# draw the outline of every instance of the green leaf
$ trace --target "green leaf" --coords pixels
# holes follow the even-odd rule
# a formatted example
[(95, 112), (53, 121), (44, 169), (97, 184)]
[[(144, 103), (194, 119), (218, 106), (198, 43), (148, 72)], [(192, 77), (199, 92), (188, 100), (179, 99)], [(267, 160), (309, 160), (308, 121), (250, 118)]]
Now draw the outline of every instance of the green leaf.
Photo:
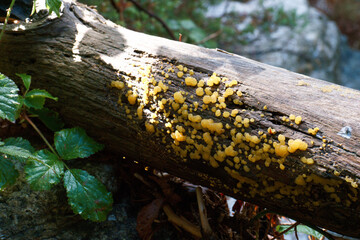
[(31, 82), (31, 76), (26, 74), (15, 74), (21, 78), (26, 89), (27, 90), (29, 90)]
[(22, 147), (20, 147), (12, 145), (2, 145), (4, 146), (0, 146), (0, 153), (1, 153), (12, 156), (16, 157), (25, 158), (33, 157), (33, 154), (28, 150)]
[(49, 93), (46, 90), (34, 89), (26, 93), (24, 103), (27, 107), (31, 107), (37, 109), (41, 109), (43, 106), (45, 102), (45, 98), (49, 98), (54, 100), (56, 101), (59, 99), (55, 97), (54, 97)]
[(29, 111), (31, 114), (35, 114), (45, 125), (47, 127), (51, 130), (55, 132), (61, 130), (64, 126), (64, 124), (60, 118), (58, 113), (45, 107), (41, 109), (38, 109), (30, 108)]
[(85, 158), (93, 154), (98, 151), (102, 150), (104, 146), (98, 143), (87, 135), (84, 129), (77, 127), (76, 128), (66, 129), (60, 131), (55, 133), (55, 137), (54, 141), (56, 150), (63, 159), (68, 160), (78, 158)]
[(37, 190), (50, 190), (53, 185), (59, 183), (64, 172), (64, 165), (62, 161), (58, 160), (57, 156), (47, 150), (40, 150), (34, 154), (34, 159), (29, 159), (25, 168), (26, 178), (30, 185), (32, 189)]
[[(307, 234), (313, 236), (318, 239), (322, 238), (323, 236), (322, 234), (308, 226), (301, 224), (300, 224), (296, 226), (297, 230), (298, 233), (302, 233)], [(277, 225), (276, 227), (276, 231), (280, 232), (284, 231), (290, 227), (292, 226), (290, 225)], [(285, 234), (293, 233), (295, 231), (294, 227), (293, 229), (291, 229), (287, 232)]]
[[(33, 153), (35, 150), (31, 145), (29, 141), (20, 137), (15, 138), (11, 137), (4, 140), (4, 145), (7, 146), (16, 146), (29, 151), (31, 153)], [(14, 156), (8, 156), (10, 159), (17, 160), (24, 163), (26, 160), (26, 158)]]
[(49, 15), (50, 14), (54, 11), (59, 18), (60, 16), (60, 8), (62, 4), (61, 0), (46, 0), (46, 6), (49, 11)]
[(7, 186), (14, 184), (16, 180), (19, 175), (18, 171), (15, 169), (14, 164), (9, 160), (11, 159), (5, 158), (6, 157), (0, 155), (0, 189), (2, 189)]
[(20, 105), (18, 98), (18, 92), (19, 90), (15, 83), (10, 79), (4, 75), (0, 74), (0, 118), (5, 119), (7, 119), (13, 122), (15, 121), (17, 112)]
[(74, 213), (80, 214), (84, 219), (89, 219), (93, 221), (102, 221), (106, 220), (107, 214), (111, 211), (113, 202), (112, 194), (106, 190), (105, 186), (98, 180), (94, 177), (89, 174), (85, 171), (80, 169), (72, 169), (66, 171), (64, 177), (64, 185), (66, 189), (69, 203), (73, 209)]
[(191, 30), (195, 28), (197, 28), (197, 26), (193, 21), (189, 19), (187, 19), (179, 21), (179, 23), (181, 26), (183, 28), (187, 30)]

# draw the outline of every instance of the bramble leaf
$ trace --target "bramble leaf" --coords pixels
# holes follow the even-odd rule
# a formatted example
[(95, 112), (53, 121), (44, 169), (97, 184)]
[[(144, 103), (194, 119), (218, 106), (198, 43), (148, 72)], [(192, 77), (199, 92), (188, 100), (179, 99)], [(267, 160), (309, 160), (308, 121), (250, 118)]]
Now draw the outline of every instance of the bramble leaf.
[(17, 146), (13, 145), (8, 145), (4, 144), (6, 145), (0, 146), (0, 153), (1, 153), (12, 156), (16, 157), (23, 158), (33, 157), (33, 154), (28, 150), (22, 147)]
[[(308, 226), (301, 224), (300, 224), (296, 226), (297, 230), (298, 233), (302, 233), (307, 234), (313, 236), (318, 239), (320, 239), (324, 236), (322, 234)], [(280, 232), (284, 231), (290, 227), (292, 226), (286, 225), (277, 225), (276, 227), (276, 231)], [(296, 230), (293, 229), (295, 228), (291, 229), (287, 232), (284, 234), (292, 233)]]
[(112, 194), (106, 190), (105, 186), (98, 180), (94, 177), (83, 170), (79, 169), (72, 169), (66, 171), (64, 177), (64, 185), (66, 189), (69, 203), (75, 213), (79, 214), (85, 219), (89, 219), (93, 221), (102, 221), (106, 220), (108, 213), (111, 211), (113, 202)]
[(50, 15), (51, 14), (53, 10), (59, 18), (60, 16), (60, 9), (62, 2), (59, 0), (46, 0), (46, 6), (49, 11)]
[(30, 108), (29, 111), (31, 114), (35, 114), (45, 125), (47, 127), (51, 130), (55, 132), (60, 130), (64, 127), (64, 123), (62, 121), (59, 117), (59, 114), (56, 112), (47, 108), (43, 107), (44, 108), (38, 109)]
[[(31, 145), (29, 141), (20, 137), (15, 138), (11, 137), (4, 140), (4, 145), (7, 146), (16, 146), (29, 151), (31, 153), (33, 153), (35, 150)], [(17, 160), (23, 163), (25, 162), (27, 158), (15, 156), (11, 156), (9, 155), (8, 157), (13, 160)]]
[(7, 119), (13, 122), (14, 122), (16, 118), (17, 112), (20, 106), (18, 92), (19, 90), (15, 83), (10, 79), (4, 75), (0, 73), (0, 118), (5, 119)]
[(98, 143), (87, 135), (84, 129), (77, 127), (76, 128), (64, 129), (60, 131), (55, 133), (55, 137), (54, 141), (55, 147), (61, 158), (68, 160), (78, 158), (84, 158), (88, 157), (98, 151), (102, 150), (104, 146)]
[(16, 180), (19, 175), (18, 171), (15, 169), (14, 165), (9, 158), (5, 158), (5, 157), (0, 155), (0, 189), (2, 189), (7, 186), (12, 185)]
[(37, 109), (41, 109), (43, 106), (45, 102), (45, 98), (49, 98), (54, 100), (56, 101), (59, 99), (55, 97), (54, 97), (49, 93), (46, 90), (34, 89), (26, 93), (24, 103), (27, 107), (31, 107)]
[(26, 74), (15, 74), (21, 78), (26, 89), (27, 90), (29, 90), (31, 82), (31, 76)]
[(37, 190), (50, 190), (53, 185), (59, 183), (64, 172), (64, 165), (62, 161), (58, 160), (58, 157), (49, 151), (45, 149), (39, 151), (34, 154), (34, 159), (29, 159), (25, 167), (26, 178), (30, 185), (32, 189)]

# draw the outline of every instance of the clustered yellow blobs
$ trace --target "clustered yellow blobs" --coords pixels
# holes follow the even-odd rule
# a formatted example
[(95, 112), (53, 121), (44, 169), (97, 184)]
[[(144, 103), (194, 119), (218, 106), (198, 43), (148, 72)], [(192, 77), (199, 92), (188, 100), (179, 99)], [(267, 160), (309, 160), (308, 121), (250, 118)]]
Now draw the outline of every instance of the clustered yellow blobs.
[(185, 84), (188, 86), (194, 86), (192, 87), (197, 86), (197, 80), (195, 78), (191, 77), (186, 77), (185, 80)]
[(133, 94), (131, 92), (128, 96), (128, 101), (131, 105), (135, 105), (136, 104), (138, 95), (137, 94)]
[(311, 158), (301, 157), (300, 160), (305, 164), (311, 165), (314, 164), (314, 160)]
[[(136, 114), (140, 120), (146, 117), (145, 126), (147, 132), (161, 138), (164, 144), (169, 137), (173, 140), (171, 145), (167, 146), (170, 154), (172, 151), (184, 160), (189, 159), (205, 161), (214, 168), (223, 167), (231, 176), (239, 181), (234, 191), (238, 191), (244, 184), (251, 184), (249, 195), (272, 193), (278, 199), (289, 195), (295, 201), (295, 197), (301, 193), (301, 189), (308, 189), (313, 184), (322, 184), (325, 192), (329, 193), (337, 201), (338, 197), (333, 190), (337, 190), (338, 183), (321, 181), (315, 176), (303, 174), (297, 177), (292, 185), (276, 182), (266, 183), (273, 180), (263, 179), (264, 190), (256, 189), (259, 184), (243, 176), (248, 172), (261, 171), (262, 167), (261, 162), (268, 168), (272, 164), (277, 164), (279, 169), (283, 170), (290, 165), (286, 163), (286, 158), (299, 159), (305, 164), (314, 164), (313, 158), (297, 157), (299, 152), (292, 156), (296, 151), (305, 151), (308, 147), (307, 143), (299, 139), (287, 139), (283, 134), (277, 134), (274, 128), (260, 130), (250, 129), (250, 125), (256, 121), (250, 117), (256, 114), (246, 110), (230, 109), (226, 103), (241, 105), (240, 99), (244, 94), (237, 88), (239, 83), (212, 74), (210, 78), (197, 80), (194, 71), (180, 65), (173, 68), (164, 69), (161, 73), (163, 80), (156, 80), (151, 73), (151, 68), (146, 68), (142, 76), (136, 80), (139, 84), (133, 81), (125, 86), (134, 89), (126, 94), (129, 104), (126, 108), (126, 113), (130, 114), (131, 105), (137, 105)], [(191, 104), (186, 103), (187, 94), (181, 91), (175, 92), (170, 99), (165, 98), (168, 89), (166, 71), (172, 76), (181, 78), (182, 84), (193, 88), (194, 94), (190, 98), (200, 97), (200, 101), (195, 101)], [(301, 124), (301, 116), (284, 116), (283, 121), (293, 121), (297, 124)], [(225, 118), (223, 123), (211, 118), (216, 116)], [(198, 116), (197, 111), (205, 111), (209, 112)], [(118, 88), (118, 83), (112, 83), (112, 87)], [(140, 85), (143, 93), (134, 87)], [(350, 184), (357, 187), (357, 183), (353, 180)], [(225, 84), (225, 89), (219, 92)], [(320, 203), (312, 202), (314, 206)], [(267, 110), (266, 104), (262, 109)], [(358, 199), (355, 195), (352, 199)], [(202, 116), (207, 116), (203, 120)]]
[(207, 85), (211, 87), (211, 86), (216, 85), (218, 85), (220, 82), (220, 77), (217, 77), (216, 73), (213, 73), (211, 77), (208, 79), (207, 84)]
[(181, 92), (175, 92), (174, 94), (174, 98), (175, 102), (180, 104), (184, 103), (185, 99), (182, 94)]
[(301, 116), (297, 116), (295, 119), (295, 123), (298, 125), (301, 123), (302, 119), (302, 117)]
[(319, 129), (320, 128), (316, 127), (312, 129), (310, 128), (308, 129), (308, 133), (309, 133), (315, 136), (319, 130)]
[(302, 175), (298, 175), (295, 180), (295, 184), (302, 186), (305, 186), (306, 185), (306, 181), (305, 181), (303, 176)]
[(345, 176), (345, 181), (349, 183), (350, 183), (353, 188), (357, 188), (358, 187), (358, 183), (353, 179), (347, 176)]
[(123, 89), (125, 86), (124, 82), (118, 81), (112, 81), (111, 83), (111, 87), (114, 87), (119, 89)]
[(155, 131), (154, 125), (148, 122), (145, 122), (145, 125), (147, 132), (152, 133), (156, 132)]

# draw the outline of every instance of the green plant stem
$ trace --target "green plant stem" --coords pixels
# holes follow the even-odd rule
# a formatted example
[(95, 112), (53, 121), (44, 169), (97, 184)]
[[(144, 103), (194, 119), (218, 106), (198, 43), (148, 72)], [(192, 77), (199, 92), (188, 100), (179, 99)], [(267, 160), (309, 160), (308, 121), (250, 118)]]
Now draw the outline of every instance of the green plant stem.
[(5, 19), (3, 28), (0, 34), (0, 42), (5, 31), (6, 26), (11, 13), (11, 11), (14, 5), (16, 0), (12, 0), (12, 1), (7, 11), (7, 14)]
[(60, 157), (51, 145), (47, 140), (40, 130), (37, 127), (27, 115), (25, 112), (23, 115), (25, 119), (35, 130), (40, 136), (52, 152), (57, 156), (60, 161), (61, 158)]
[(281, 232), (272, 238), (271, 240), (273, 240), (283, 235), (287, 232), (293, 228), (295, 228), (298, 224), (299, 226), (300, 222), (297, 222), (295, 223), (285, 230)]

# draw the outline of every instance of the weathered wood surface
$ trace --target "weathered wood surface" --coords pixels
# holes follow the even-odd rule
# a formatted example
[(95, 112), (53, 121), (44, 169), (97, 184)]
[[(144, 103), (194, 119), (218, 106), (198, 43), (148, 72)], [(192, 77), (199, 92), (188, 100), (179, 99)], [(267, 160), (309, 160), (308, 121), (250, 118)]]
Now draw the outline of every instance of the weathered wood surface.
[[(15, 79), (15, 73), (25, 73), (33, 75), (33, 87), (42, 87), (60, 99), (55, 106), (67, 122), (87, 129), (88, 133), (114, 151), (123, 153), (127, 157), (150, 165), (198, 184), (211, 187), (236, 198), (252, 202), (305, 223), (316, 225), (350, 236), (360, 237), (360, 203), (358, 198), (360, 174), (360, 92), (263, 64), (235, 55), (131, 31), (118, 26), (104, 19), (93, 10), (84, 6), (68, 2), (65, 6), (61, 18), (47, 21), (37, 25), (27, 24), (24, 31), (20, 26), (10, 26), (0, 45), (0, 72)], [(194, 72), (193, 78), (208, 80), (212, 72), (229, 79), (211, 87), (212, 92), (218, 92), (221, 97), (232, 80), (239, 82), (231, 87), (235, 93), (226, 98), (226, 108), (220, 110), (221, 114), (237, 109), (242, 119), (254, 119), (248, 125), (241, 121), (242, 126), (234, 126), (235, 117), (217, 117), (211, 109), (216, 103), (210, 103), (208, 109), (202, 110), (203, 98), (196, 95), (196, 88), (183, 84), (191, 68)], [(305, 151), (298, 150), (288, 155), (285, 160), (274, 153), (261, 154), (260, 160), (252, 158), (257, 150), (265, 147), (265, 141), (278, 142), (279, 134), (285, 135), (287, 144), (289, 139), (300, 139), (309, 145)], [(185, 112), (180, 114), (169, 105), (170, 99), (174, 99), (174, 92), (183, 91), (189, 113), (200, 116), (223, 124), (219, 134), (200, 125), (190, 124)], [(267, 138), (255, 143), (245, 137), (232, 148), (238, 153), (229, 151), (225, 161), (214, 160), (216, 150), (224, 151), (234, 140), (231, 135), (232, 130), (243, 134), (247, 133), (260, 139), (259, 131), (265, 132)], [(169, 90), (152, 95), (154, 85), (145, 81), (144, 77), (149, 66), (156, 82), (163, 81)], [(192, 140), (175, 142), (171, 135), (177, 130), (176, 126), (182, 126), (186, 131), (177, 140), (185, 136), (191, 138), (191, 131), (196, 137)], [(207, 146), (212, 151), (208, 156), (204, 149), (199, 158), (189, 153), (196, 153), (195, 144)], [(292, 114), (302, 117), (302, 123), (286, 122), (281, 119)], [(129, 90), (138, 95), (136, 104), (130, 105), (126, 95)], [(351, 126), (351, 137), (347, 138), (338, 134), (344, 126)], [(120, 90), (111, 86), (112, 81), (125, 82), (125, 88)], [(179, 64), (189, 69), (180, 79), (177, 75)], [(305, 164), (299, 159), (304, 156), (313, 159), (315, 163), (311, 165)], [(143, 119), (139, 119), (137, 112), (140, 103), (144, 104)], [(212, 145), (203, 141), (204, 132), (210, 132)], [(156, 133), (150, 134), (145, 128), (151, 121)], [(308, 128), (320, 128), (316, 136), (309, 134)], [(163, 98), (168, 100), (163, 110), (158, 101)], [(266, 158), (272, 158), (271, 166), (265, 167)], [(234, 166), (234, 156), (244, 161)], [(268, 127), (277, 130), (275, 134), (268, 133)], [(194, 102), (199, 102), (199, 108), (195, 111)], [(118, 104), (119, 94), (123, 105)], [(166, 118), (164, 110), (171, 113)], [(237, 90), (241, 92), (242, 96), (236, 95)], [(194, 127), (198, 127), (197, 133), (193, 132)], [(233, 100), (243, 102), (236, 105)], [(165, 80), (164, 73), (170, 74)]]

